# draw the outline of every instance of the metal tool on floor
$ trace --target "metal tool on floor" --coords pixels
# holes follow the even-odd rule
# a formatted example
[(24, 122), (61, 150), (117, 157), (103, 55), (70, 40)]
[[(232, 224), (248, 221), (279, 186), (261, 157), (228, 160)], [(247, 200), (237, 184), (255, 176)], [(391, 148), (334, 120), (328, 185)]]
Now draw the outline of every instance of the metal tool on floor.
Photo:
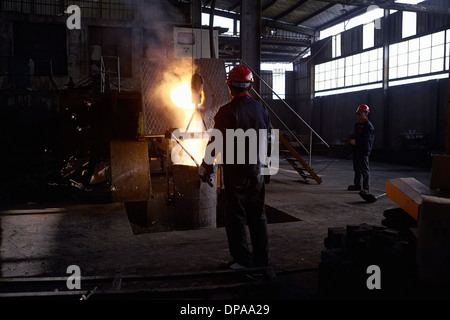
[(80, 299), (81, 300), (87, 300), (96, 292), (97, 288), (97, 286), (96, 286), (91, 290), (87, 292), (88, 293), (82, 295)]
[(369, 203), (373, 203), (377, 201), (380, 198), (387, 195), (386, 194), (386, 193), (381, 194), (377, 196), (374, 195), (370, 193), (365, 193), (362, 191), (361, 190), (358, 194), (367, 202)]

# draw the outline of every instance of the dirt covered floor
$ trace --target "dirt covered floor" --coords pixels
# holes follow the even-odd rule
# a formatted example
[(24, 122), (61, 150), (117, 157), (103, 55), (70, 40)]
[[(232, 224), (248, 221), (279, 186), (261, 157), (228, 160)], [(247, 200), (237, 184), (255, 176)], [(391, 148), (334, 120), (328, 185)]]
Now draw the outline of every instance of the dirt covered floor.
[[(175, 230), (138, 225), (130, 222), (126, 203), (114, 203), (98, 189), (94, 195), (78, 190), (73, 194), (68, 191), (48, 195), (40, 200), (29, 198), (4, 205), (0, 211), (1, 238), (0, 247), (1, 279), (12, 279), (9, 286), (3, 285), (3, 291), (33, 291), (26, 281), (18, 287), (12, 280), (24, 277), (38, 281), (33, 286), (45, 287), (44, 291), (52, 291), (57, 284), (63, 292), (69, 274), (66, 269), (72, 265), (78, 266), (83, 280), (81, 290), (88, 291), (94, 289), (110, 293), (113, 288), (116, 294), (126, 293), (131, 296), (139, 292), (158, 298), (191, 298), (224, 299), (262, 297), (273, 299), (300, 300), (345, 299), (345, 283), (358, 294), (366, 290), (367, 273), (356, 275), (368, 260), (383, 263), (387, 259), (375, 260), (366, 259), (371, 250), (358, 247), (359, 257), (339, 256), (337, 250), (331, 251), (325, 245), (330, 229), (339, 230), (351, 228), (360, 230), (385, 230), (385, 211), (398, 209), (397, 205), (385, 195), (373, 203), (366, 202), (355, 192), (347, 191), (347, 186), (353, 183), (352, 160), (321, 157), (314, 157), (311, 165), (323, 181), (319, 184), (311, 179), (307, 184), (287, 162), (281, 162), (280, 170), (267, 185), (266, 198), (271, 259), (273, 270), (277, 276), (277, 280), (267, 282), (259, 276), (261, 272), (231, 272), (218, 268), (222, 263), (230, 259), (224, 226), (193, 230)], [(386, 180), (401, 177), (413, 177), (425, 185), (429, 185), (430, 169), (382, 163), (371, 162), (372, 192), (376, 196), (385, 193)], [(393, 277), (386, 277), (384, 281), (401, 278), (403, 289), (414, 293), (404, 283), (417, 284), (417, 275), (409, 260), (410, 250), (414, 244), (399, 238), (405, 249), (399, 253), (406, 258), (403, 273), (396, 269), (388, 270)], [(369, 298), (396, 298), (390, 293), (398, 293), (397, 289), (391, 291), (380, 290)], [(388, 249), (390, 255), (399, 256), (397, 251)], [(341, 267), (350, 263), (349, 270)], [(402, 276), (396, 278), (397, 270)]]

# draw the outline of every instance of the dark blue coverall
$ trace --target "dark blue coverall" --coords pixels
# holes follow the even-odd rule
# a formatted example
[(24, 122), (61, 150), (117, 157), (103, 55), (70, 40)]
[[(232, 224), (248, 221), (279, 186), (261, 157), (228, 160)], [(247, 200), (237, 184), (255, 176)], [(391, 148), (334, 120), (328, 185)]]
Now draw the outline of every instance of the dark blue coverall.
[[(249, 129), (255, 129), (258, 135), (260, 129), (267, 129), (270, 134), (271, 124), (268, 112), (261, 103), (253, 99), (246, 92), (233, 98), (231, 102), (221, 107), (215, 116), (215, 123), (214, 127), (222, 132), (224, 144), (222, 157), (223, 161), (223, 171), (226, 201), (225, 217), (226, 231), (230, 253), (234, 261), (244, 266), (268, 266), (270, 261), (267, 228), (267, 221), (265, 211), (265, 185), (264, 178), (261, 174), (262, 165), (259, 159), (256, 165), (248, 162), (248, 142), (245, 147), (246, 159), (245, 164), (237, 164), (236, 149), (234, 153), (235, 157), (233, 164), (226, 163), (226, 129), (241, 129), (245, 131)], [(246, 224), (248, 224), (253, 251), (249, 249), (246, 230)]]
[(354, 176), (354, 185), (358, 188), (362, 187), (363, 190), (370, 190), (370, 180), (369, 157), (371, 153), (374, 141), (375, 131), (373, 124), (367, 119), (367, 120), (363, 122), (359, 122), (355, 124), (353, 134), (351, 138), (355, 139), (355, 144), (356, 145), (352, 146), (353, 152), (353, 167), (355, 175)]

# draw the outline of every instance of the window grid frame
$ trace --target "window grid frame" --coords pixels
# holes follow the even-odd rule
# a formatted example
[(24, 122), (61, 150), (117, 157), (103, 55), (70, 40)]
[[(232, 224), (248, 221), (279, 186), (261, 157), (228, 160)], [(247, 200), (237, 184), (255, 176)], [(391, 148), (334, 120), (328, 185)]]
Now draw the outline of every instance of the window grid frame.
[[(316, 65), (315, 72), (314, 91), (319, 92), (344, 88), (357, 87), (363, 85), (368, 85), (382, 82), (383, 66), (382, 60), (383, 58), (383, 48), (378, 47), (353, 55), (331, 60), (322, 64)], [(363, 72), (362, 64), (366, 64), (367, 68), (367, 72)], [(367, 61), (362, 61), (362, 58), (367, 54)], [(361, 81), (362, 76), (367, 77), (367, 81)], [(370, 67), (371, 63), (376, 65), (375, 69)], [(375, 75), (376, 80), (371, 81)], [(335, 76), (332, 78), (333, 72)]]
[[(450, 63), (450, 29), (444, 29), (432, 33), (389, 44), (389, 54), (388, 77), (387, 81), (393, 81), (418, 78), (442, 74), (449, 71)], [(356, 54), (333, 59), (315, 66), (314, 93), (324, 92), (332, 90), (349, 88), (382, 83), (383, 67), (384, 63), (383, 56), (383, 47), (377, 47), (368, 49)], [(366, 77), (366, 72), (361, 67), (361, 60), (364, 55), (377, 51), (377, 67), (375, 71), (369, 67), (369, 71), (368, 82), (360, 79)], [(354, 63), (353, 59), (359, 55), (360, 60), (359, 74), (349, 74), (349, 68), (353, 68)], [(343, 70), (344, 76), (339, 76), (339, 69), (337, 66), (341, 60), (344, 64)], [(398, 77), (398, 71), (399, 66), (406, 70), (406, 76)], [(378, 72), (375, 82), (371, 80), (370, 74), (374, 72)], [(415, 42), (419, 42), (418, 48), (410, 50), (410, 45)], [(336, 76), (330, 79), (326, 77), (326, 71), (330, 75), (334, 72)], [(359, 81), (349, 81), (352, 76), (359, 76)], [(443, 40), (436, 42), (441, 33)], [(417, 61), (415, 60), (414, 54), (418, 54)], [(369, 63), (375, 61), (369, 57)], [(352, 66), (348, 65), (349, 61), (352, 61)], [(344, 77), (344, 85), (341, 87), (342, 81)], [(399, 52), (399, 46), (404, 50)], [(441, 63), (443, 67), (436, 67)], [(323, 71), (327, 66), (329, 70)], [(423, 40), (425, 45), (420, 45)], [(433, 61), (438, 62), (433, 66)], [(417, 72), (412, 70), (417, 67)], [(430, 43), (426, 44), (429, 38)], [(324, 84), (328, 81), (328, 85)]]
[[(450, 36), (449, 38), (450, 29), (446, 29), (440, 31), (406, 40), (394, 43), (389, 45), (389, 72), (388, 81), (401, 80), (443, 73), (449, 70), (448, 65), (450, 42)], [(418, 64), (418, 73), (410, 73), (411, 68), (411, 64)], [(432, 38), (442, 33), (443, 37), (442, 42), (437, 43)], [(419, 41), (419, 45), (417, 49), (410, 50), (410, 44), (415, 41)], [(398, 46), (405, 45), (408, 50), (404, 53), (399, 54)], [(439, 48), (441, 50), (437, 58), (433, 58), (433, 49)], [(411, 55), (417, 53), (418, 51), (418, 61), (411, 62)], [(442, 66), (433, 69), (433, 61), (437, 61)], [(406, 70), (406, 74), (397, 72), (399, 67), (404, 67)], [(424, 45), (421, 44), (423, 40)]]

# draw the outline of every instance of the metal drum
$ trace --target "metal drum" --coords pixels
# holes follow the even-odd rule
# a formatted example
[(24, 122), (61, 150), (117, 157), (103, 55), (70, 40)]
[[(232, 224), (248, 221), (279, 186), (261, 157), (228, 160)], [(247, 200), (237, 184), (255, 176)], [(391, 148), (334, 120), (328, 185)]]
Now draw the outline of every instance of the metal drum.
[(173, 219), (174, 225), (176, 230), (187, 229), (198, 229), (203, 228), (216, 227), (217, 186), (217, 174), (214, 174), (212, 178), (213, 188), (201, 181), (198, 174), (198, 169), (196, 166), (182, 165), (172, 165), (173, 173), (174, 199), (174, 204), (175, 210)]

